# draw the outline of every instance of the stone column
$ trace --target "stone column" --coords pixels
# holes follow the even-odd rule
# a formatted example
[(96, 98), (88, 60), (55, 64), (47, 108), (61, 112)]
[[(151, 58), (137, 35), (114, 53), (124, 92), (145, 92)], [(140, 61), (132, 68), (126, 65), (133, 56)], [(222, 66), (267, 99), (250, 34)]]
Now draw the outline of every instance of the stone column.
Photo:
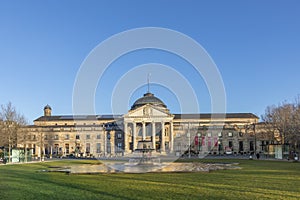
[(104, 130), (104, 155), (106, 158), (107, 152), (107, 131)]
[(133, 122), (133, 151), (137, 148), (136, 137), (136, 122)]
[(146, 123), (144, 122), (142, 122), (142, 139), (143, 141), (146, 140), (146, 125), (145, 127)]
[(173, 152), (174, 142), (174, 136), (173, 133), (174, 135), (173, 126), (173, 122), (170, 122), (170, 152)]
[(155, 122), (152, 122), (152, 143), (153, 149), (157, 150), (156, 149), (156, 131)]
[[(41, 148), (41, 147), (38, 146), (38, 152), (37, 156), (40, 157), (41, 157), (41, 150), (40, 152)], [(37, 146), (36, 145), (36, 147), (37, 147)]]
[(163, 122), (161, 122), (161, 152), (165, 152), (165, 123)]
[(128, 153), (129, 150), (128, 145), (128, 123), (126, 122), (124, 122), (124, 152), (125, 154)]
[(116, 144), (115, 143), (115, 139), (116, 131), (110, 131), (110, 141), (111, 155), (114, 156), (115, 154), (115, 148)]

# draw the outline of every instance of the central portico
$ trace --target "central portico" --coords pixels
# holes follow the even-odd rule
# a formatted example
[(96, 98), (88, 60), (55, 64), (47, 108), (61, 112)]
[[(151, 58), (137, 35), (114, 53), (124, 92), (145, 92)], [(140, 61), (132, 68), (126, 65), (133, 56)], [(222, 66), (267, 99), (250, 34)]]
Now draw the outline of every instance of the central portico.
[(147, 92), (144, 96), (135, 101), (131, 108), (127, 114), (123, 115), (124, 125), (124, 148), (125, 154), (132, 152), (137, 149), (137, 145), (139, 141), (148, 141), (152, 143), (152, 147), (155, 151), (163, 153), (169, 152), (173, 151), (173, 122), (174, 115), (170, 114), (169, 110), (168, 110), (166, 105), (158, 98), (154, 96), (154, 94)]

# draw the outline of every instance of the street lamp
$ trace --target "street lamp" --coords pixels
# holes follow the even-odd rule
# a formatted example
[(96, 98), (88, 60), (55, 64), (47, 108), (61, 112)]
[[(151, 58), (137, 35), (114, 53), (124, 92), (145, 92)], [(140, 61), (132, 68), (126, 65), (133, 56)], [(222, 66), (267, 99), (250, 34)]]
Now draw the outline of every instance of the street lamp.
[(9, 132), (8, 146), (9, 149), (8, 154), (8, 163), (12, 162), (11, 161), (10, 157), (11, 159), (11, 143), (10, 134)]
[(255, 144), (254, 149), (256, 155), (257, 148), (257, 144), (256, 143), (257, 143), (256, 138), (257, 140), (256, 135), (256, 130), (255, 123), (253, 123), (253, 128), (254, 138)]
[(8, 161), (10, 164), (11, 160), (11, 129), (13, 125), (12, 124), (13, 122), (12, 121), (8, 121), (8, 146), (9, 150), (8, 155)]
[(41, 129), (40, 136), (40, 162), (44, 161), (44, 150), (43, 145), (44, 147), (43, 138), (43, 134)]
[(197, 143), (198, 147), (198, 156), (200, 159), (201, 145), (200, 141), (201, 139), (201, 133), (198, 133), (197, 136), (198, 138), (197, 139), (198, 145)]
[(198, 138), (198, 149), (199, 153), (201, 149), (201, 142), (200, 144), (201, 138), (201, 133), (199, 133), (197, 134)]
[(221, 148), (221, 142), (222, 144), (220, 137), (218, 140), (218, 150), (220, 156)]
[(189, 133), (188, 131), (187, 136), (189, 140), (187, 141), (189, 141), (188, 150), (189, 158), (191, 158), (190, 145), (191, 145), (190, 136), (190, 131)]
[(189, 158), (191, 158), (191, 153), (190, 149), (191, 145), (191, 141), (190, 128), (190, 123), (188, 123), (188, 131), (187, 136), (189, 140), (189, 144), (188, 148)]

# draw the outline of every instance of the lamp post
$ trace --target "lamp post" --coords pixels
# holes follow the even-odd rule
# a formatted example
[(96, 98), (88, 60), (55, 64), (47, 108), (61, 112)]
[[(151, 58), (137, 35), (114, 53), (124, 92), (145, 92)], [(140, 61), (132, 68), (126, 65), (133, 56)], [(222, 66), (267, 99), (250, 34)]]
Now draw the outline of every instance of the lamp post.
[(43, 140), (43, 134), (41, 129), (40, 136), (40, 162), (44, 161), (44, 155)]
[(199, 133), (197, 134), (198, 138), (198, 150), (200, 154), (201, 148), (201, 142), (200, 144), (201, 138), (201, 133)]
[(221, 146), (221, 142), (219, 137), (218, 142), (218, 153), (220, 156)]
[(190, 149), (191, 145), (191, 139), (190, 135), (191, 137), (190, 132), (190, 123), (188, 123), (188, 131), (187, 136), (189, 140), (188, 139), (189, 143), (188, 149), (189, 157), (190, 159), (191, 157), (191, 153)]
[(256, 141), (257, 143), (256, 138), (256, 132), (255, 127), (256, 129), (255, 124), (256, 123), (253, 123), (253, 127), (254, 139), (255, 143), (254, 141), (255, 145), (254, 143), (255, 147), (254, 145), (254, 151), (256, 155), (257, 147)]
[(12, 162), (11, 161), (10, 157), (11, 159), (11, 143), (10, 134), (9, 132), (8, 146), (9, 150), (8, 151), (8, 163)]
[(8, 161), (10, 164), (11, 160), (11, 129), (13, 125), (12, 124), (13, 122), (12, 121), (8, 121), (8, 146), (9, 150), (8, 155)]
[(198, 156), (200, 159), (201, 148), (201, 144), (200, 146), (201, 143), (200, 142), (201, 138), (200, 140), (201, 136), (201, 133), (198, 133), (197, 135), (198, 139), (197, 137), (198, 145)]

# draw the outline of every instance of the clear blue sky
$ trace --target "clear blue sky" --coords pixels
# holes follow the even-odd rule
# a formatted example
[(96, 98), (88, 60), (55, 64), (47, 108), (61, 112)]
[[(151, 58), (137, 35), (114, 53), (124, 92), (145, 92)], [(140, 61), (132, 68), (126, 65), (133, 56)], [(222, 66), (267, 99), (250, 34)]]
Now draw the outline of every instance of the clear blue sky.
[[(36, 118), (43, 114), (42, 108), (47, 104), (51, 105), (54, 115), (67, 114), (72, 114), (72, 95), (75, 78), (81, 64), (91, 50), (104, 40), (113, 35), (129, 29), (143, 27), (162, 27), (172, 29), (186, 34), (202, 45), (210, 55), (218, 67), (223, 79), (227, 97), (227, 112), (251, 112), (260, 116), (268, 105), (276, 104), (284, 100), (292, 101), (300, 92), (300, 1), (295, 0), (281, 1), (268, 0), (264, 1), (176, 1), (172, 0), (148, 1), (96, 1), (56, 0), (46, 1), (30, 0), (26, 1), (0, 0), (0, 67), (1, 71), (0, 84), (0, 104), (6, 104), (9, 100), (22, 113), (27, 117), (30, 123)], [(141, 64), (151, 62), (162, 63), (170, 66), (177, 65), (185, 65), (183, 61), (164, 52), (150, 50), (130, 54), (123, 57), (113, 64), (112, 69), (98, 86), (96, 97), (96, 109), (99, 114), (111, 113), (110, 102), (111, 91), (118, 80), (129, 69)], [(171, 92), (164, 88), (154, 85), (151, 90), (165, 102), (173, 113), (179, 112), (178, 103)], [(209, 96), (203, 82), (199, 88), (192, 79), (191, 82), (201, 103), (201, 112), (210, 112)], [(145, 93), (147, 86), (137, 89), (131, 98), (130, 103)], [(182, 72), (188, 80), (192, 71), (183, 69)], [(124, 111), (130, 108), (130, 104)]]

